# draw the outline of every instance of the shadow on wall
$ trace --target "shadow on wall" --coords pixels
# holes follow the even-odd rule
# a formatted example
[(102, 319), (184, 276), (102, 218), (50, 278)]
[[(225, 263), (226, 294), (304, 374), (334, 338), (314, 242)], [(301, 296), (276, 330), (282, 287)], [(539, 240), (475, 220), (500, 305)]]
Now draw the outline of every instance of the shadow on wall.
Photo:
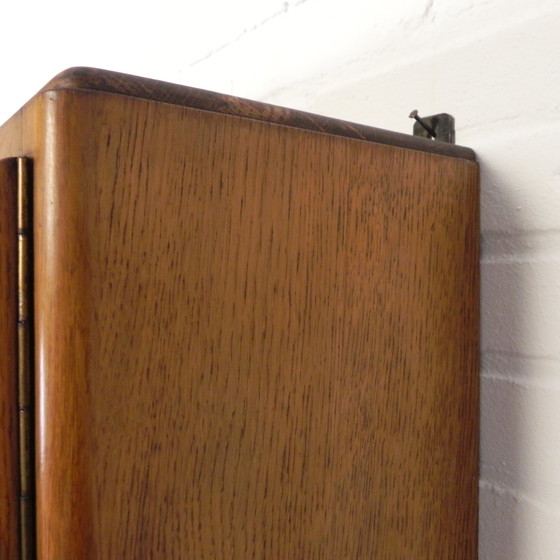
[(522, 349), (517, 346), (531, 325), (527, 324), (526, 315), (527, 304), (526, 297), (528, 287), (527, 268), (520, 265), (517, 252), (524, 243), (521, 224), (517, 223), (518, 206), (512, 193), (504, 189), (502, 178), (479, 156), (481, 167), (481, 220), (483, 224), (481, 266), (481, 318), (482, 322), (481, 345), (482, 358), (481, 401), (481, 469), (479, 535), (479, 560), (525, 560), (533, 555), (527, 551), (527, 520), (523, 518), (517, 489), (524, 486), (519, 473), (523, 472), (523, 452), (527, 429), (522, 397), (517, 381), (525, 376), (523, 369)]

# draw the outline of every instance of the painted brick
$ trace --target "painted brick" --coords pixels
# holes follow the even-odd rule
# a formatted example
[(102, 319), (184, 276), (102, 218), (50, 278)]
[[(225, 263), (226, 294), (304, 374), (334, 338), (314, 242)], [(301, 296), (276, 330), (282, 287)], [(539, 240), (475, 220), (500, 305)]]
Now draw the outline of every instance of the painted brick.
[(486, 482), (532, 498), (544, 506), (555, 509), (560, 513), (560, 471), (557, 460), (557, 451), (560, 447), (560, 434), (558, 430), (560, 423), (560, 375), (555, 383), (532, 384), (528, 381), (522, 384), (510, 378), (507, 371), (502, 374), (485, 374), (482, 381), (482, 431), (481, 478)]
[(557, 560), (560, 547), (560, 511), (555, 508), (550, 508), (523, 496), (483, 482), (481, 486), (480, 499), (480, 541), (479, 560)]
[[(483, 263), (481, 271), (482, 285), (482, 349), (510, 353), (527, 356), (536, 356), (560, 359), (560, 327), (559, 323), (560, 297), (560, 253), (553, 261), (526, 261), (518, 262), (513, 259), (508, 262)], [(559, 236), (555, 235), (552, 240), (557, 241)]]
[[(560, 161), (554, 155), (554, 150), (560, 136), (560, 118), (547, 124), (536, 127), (531, 125), (520, 126), (513, 129), (505, 124), (505, 130), (501, 131), (498, 124), (489, 136), (483, 135), (479, 140), (474, 140), (481, 164), (482, 186), (482, 228), (485, 233), (489, 231), (512, 232), (518, 230), (558, 231), (559, 227), (560, 205)], [(555, 245), (558, 240), (548, 239), (549, 245)]]

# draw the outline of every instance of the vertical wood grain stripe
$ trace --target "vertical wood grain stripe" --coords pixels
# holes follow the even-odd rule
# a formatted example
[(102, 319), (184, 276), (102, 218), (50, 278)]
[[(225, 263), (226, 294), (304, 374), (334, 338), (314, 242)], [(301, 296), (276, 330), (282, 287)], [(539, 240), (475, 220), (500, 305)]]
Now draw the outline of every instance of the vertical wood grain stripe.
[[(88, 379), (83, 375), (91, 355), (87, 348), (89, 311), (84, 288), (88, 279), (87, 248), (84, 243), (87, 210), (82, 188), (88, 172), (80, 156), (71, 148), (72, 139), (64, 132), (69, 114), (65, 105), (46, 98), (44, 160), (35, 163), (36, 186), (34, 200), (34, 246), (36, 390), (36, 441), (37, 555), (42, 560), (100, 560), (92, 534), (92, 506), (90, 492), (92, 484), (88, 462), (95, 450), (88, 435), (94, 428), (91, 424)], [(82, 132), (88, 136), (87, 127)]]
[(17, 221), (16, 217), (17, 197), (17, 163), (15, 158), (0, 160), (0, 559), (15, 559), (19, 557), (19, 536), (18, 439), (17, 393)]

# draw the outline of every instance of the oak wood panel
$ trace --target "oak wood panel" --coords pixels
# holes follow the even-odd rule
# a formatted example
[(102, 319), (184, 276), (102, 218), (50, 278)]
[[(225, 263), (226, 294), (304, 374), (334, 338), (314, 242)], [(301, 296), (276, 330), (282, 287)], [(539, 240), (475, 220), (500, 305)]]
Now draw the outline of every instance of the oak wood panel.
[(0, 162), (0, 558), (17, 559), (19, 554), (19, 535), (18, 528), (19, 508), (17, 406), (17, 233), (16, 215), (17, 171), (16, 160), (3, 158)]
[(476, 558), (478, 392), (477, 165), (472, 162), (151, 101), (84, 91), (46, 91), (48, 123), (44, 178), (36, 196), (36, 330), (39, 376), (38, 531), (40, 560), (83, 559), (358, 559)]
[(476, 156), (471, 149), (444, 142), (432, 141), (406, 134), (399, 133), (304, 112), (204, 90), (121, 73), (84, 67), (76, 67), (63, 71), (47, 84), (42, 91), (62, 89), (86, 89), (136, 97), (180, 105), (278, 124), (382, 143), (388, 145), (474, 160)]

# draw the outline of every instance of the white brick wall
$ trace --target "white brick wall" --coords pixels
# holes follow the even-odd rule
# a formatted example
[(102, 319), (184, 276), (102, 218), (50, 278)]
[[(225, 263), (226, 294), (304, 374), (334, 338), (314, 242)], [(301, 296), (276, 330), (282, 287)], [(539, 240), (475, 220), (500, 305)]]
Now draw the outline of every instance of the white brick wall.
[(247, 0), (186, 3), (178, 0), (97, 2), (88, 11), (69, 0), (28, 0), (22, 25), (20, 3), (10, 2), (3, 6), (2, 21), (11, 21), (0, 37), (0, 67), (8, 85), (0, 90), (0, 115), (2, 122), (55, 73), (71, 65), (99, 66), (255, 98), (402, 132), (410, 132), (412, 123), (407, 117), (412, 108), (424, 114), (448, 111), (456, 117), (458, 143), (475, 148), (482, 168), (483, 287), (482, 300), (482, 434), (480, 558), (484, 560), (557, 560), (560, 556), (560, 3), (556, 0), (289, 0)]

